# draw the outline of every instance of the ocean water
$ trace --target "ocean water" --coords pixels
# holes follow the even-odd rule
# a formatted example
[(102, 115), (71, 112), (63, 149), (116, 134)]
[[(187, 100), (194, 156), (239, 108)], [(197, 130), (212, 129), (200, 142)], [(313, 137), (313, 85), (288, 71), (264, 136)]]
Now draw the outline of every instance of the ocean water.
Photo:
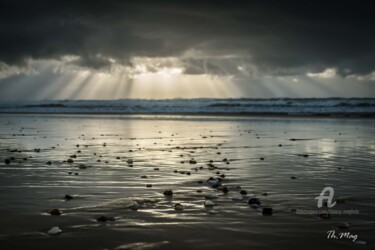
[(126, 99), (128, 100), (88, 100), (74, 101), (70, 100), (56, 101), (36, 101), (14, 102), (0, 102), (0, 112), (18, 112), (41, 113), (111, 113), (134, 114), (271, 114), (294, 115), (368, 115), (373, 116), (375, 113), (375, 98), (311, 98), (303, 99), (279, 98), (277, 99), (180, 99), (158, 100)]

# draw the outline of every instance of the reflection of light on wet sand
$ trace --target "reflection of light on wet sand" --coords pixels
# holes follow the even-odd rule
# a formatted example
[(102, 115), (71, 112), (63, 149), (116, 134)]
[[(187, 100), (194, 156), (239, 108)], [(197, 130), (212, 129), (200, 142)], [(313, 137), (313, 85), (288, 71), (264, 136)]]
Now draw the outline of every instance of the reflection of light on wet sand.
[[(283, 120), (251, 118), (167, 117), (144, 116), (136, 118), (129, 116), (4, 116), (0, 117), (2, 139), (0, 143), (0, 153), (2, 158), (14, 155), (21, 160), (25, 156), (33, 156), (28, 160), (0, 166), (0, 200), (7, 201), (0, 209), (11, 218), (23, 213), (29, 214), (31, 220), (49, 220), (50, 216), (39, 217), (40, 213), (54, 207), (60, 207), (64, 215), (58, 218), (64, 233), (74, 229), (74, 237), (93, 234), (100, 230), (113, 230), (134, 233), (133, 229), (145, 230), (144, 238), (161, 228), (177, 237), (196, 226), (207, 234), (208, 240), (213, 239), (213, 235), (231, 233), (232, 238), (249, 244), (248, 236), (265, 235), (278, 238), (280, 229), (291, 235), (302, 234), (296, 227), (310, 233), (318, 231), (315, 217), (297, 216), (291, 212), (292, 208), (310, 208), (317, 205), (314, 198), (327, 183), (335, 187), (335, 195), (342, 197), (355, 197), (355, 207), (365, 211), (374, 207), (372, 202), (365, 202), (364, 193), (371, 195), (371, 184), (375, 174), (367, 168), (372, 162), (370, 150), (374, 148), (368, 136), (372, 131), (371, 122), (365, 121), (343, 126), (339, 121), (335, 126), (346, 138), (339, 137), (338, 133), (324, 128), (325, 119), (309, 123), (296, 119), (287, 123)], [(275, 212), (273, 216), (264, 218), (260, 209), (253, 209), (246, 203), (250, 197), (259, 197), (264, 205), (272, 207)], [(205, 181), (210, 177), (217, 177), (222, 174), (226, 175), (222, 183), (230, 189), (228, 195), (209, 186)], [(216, 214), (209, 214), (209, 209), (202, 204), (207, 198), (214, 201)], [(115, 222), (97, 223), (96, 218), (103, 215), (113, 216), (117, 218)], [(364, 212), (358, 220), (362, 223), (373, 220), (373, 216)], [(242, 201), (231, 199), (245, 189), (247, 193)], [(27, 127), (24, 132), (28, 136), (12, 135), (23, 126)], [(165, 189), (173, 190), (173, 197), (168, 199), (162, 194)], [(177, 203), (183, 204), (184, 211), (176, 211), (172, 206)], [(128, 208), (133, 202), (140, 204), (137, 212)], [(77, 198), (68, 201), (62, 200), (65, 194), (70, 194)], [(24, 230), (6, 222), (7, 227), (19, 232)], [(73, 153), (77, 155), (72, 164), (65, 162)], [(18, 148), (22, 153), (9, 153), (8, 148)], [(69, 171), (78, 172), (78, 176), (68, 175)], [(213, 160), (214, 169), (208, 166), (209, 160)], [(35, 147), (42, 148), (39, 153), (33, 152)], [(80, 163), (91, 167), (79, 169)], [(52, 160), (52, 165), (46, 165), (46, 160)], [(359, 130), (352, 130), (353, 125), (359, 126)], [(193, 157), (197, 164), (188, 163)], [(353, 206), (349, 200), (344, 206)], [(132, 167), (128, 162), (129, 158), (133, 160)], [(302, 139), (291, 142), (290, 138)], [(145, 184), (153, 184), (148, 189)], [(300, 154), (309, 154), (301, 158)], [(222, 238), (214, 236), (220, 242)], [(27, 228), (33, 228), (33, 223)]]

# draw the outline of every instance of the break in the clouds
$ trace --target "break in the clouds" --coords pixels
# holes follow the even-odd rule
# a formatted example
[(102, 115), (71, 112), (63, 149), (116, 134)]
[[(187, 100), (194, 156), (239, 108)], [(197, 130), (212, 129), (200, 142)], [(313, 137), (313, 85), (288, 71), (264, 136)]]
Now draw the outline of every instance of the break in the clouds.
[[(8, 84), (13, 81), (19, 81), (20, 75), (34, 81), (35, 75), (48, 74), (48, 79), (56, 78), (63, 73), (81, 72), (102, 73), (114, 75), (119, 74), (128, 79), (136, 78), (139, 74), (156, 73), (170, 76), (181, 75), (193, 77), (199, 75), (235, 79), (241, 86), (249, 82), (259, 82), (269, 79), (286, 79), (293, 83), (306, 83), (310, 80), (317, 81), (333, 79), (365, 84), (369, 88), (369, 82), (374, 81), (375, 63), (375, 18), (369, 5), (361, 1), (177, 1), (25, 1), (1, 1), (0, 14), (0, 79)], [(368, 93), (367, 89), (363, 89), (363, 93)]]

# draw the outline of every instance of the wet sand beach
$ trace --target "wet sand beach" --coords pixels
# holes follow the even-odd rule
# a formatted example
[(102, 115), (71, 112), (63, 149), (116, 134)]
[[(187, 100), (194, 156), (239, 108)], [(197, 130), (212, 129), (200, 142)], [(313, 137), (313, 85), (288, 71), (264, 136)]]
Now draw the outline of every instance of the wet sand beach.
[[(285, 117), (146, 115), (0, 114), (0, 129), (0, 249), (237, 249), (374, 249), (375, 221), (375, 123), (373, 119)], [(334, 188), (335, 212), (352, 211), (352, 214), (334, 214), (331, 210), (330, 215), (302, 214), (307, 211), (318, 210), (316, 198), (326, 186)], [(348, 237), (326, 238), (333, 229), (338, 236), (344, 232), (357, 237), (357, 242)], [(57, 236), (47, 233), (54, 225), (63, 230)], [(249, 204), (250, 198), (257, 198), (259, 205)], [(50, 215), (52, 209), (58, 209), (62, 215)], [(320, 211), (328, 211), (324, 206)]]

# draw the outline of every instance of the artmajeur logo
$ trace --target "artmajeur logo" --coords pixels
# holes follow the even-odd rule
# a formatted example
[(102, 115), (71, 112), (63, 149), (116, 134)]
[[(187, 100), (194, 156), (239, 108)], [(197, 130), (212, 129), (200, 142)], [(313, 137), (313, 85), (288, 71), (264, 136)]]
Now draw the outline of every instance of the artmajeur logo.
[(328, 187), (324, 187), (319, 196), (318, 196), (313, 199), (317, 200), (317, 208), (319, 209), (296, 209), (296, 213), (302, 215), (312, 215), (314, 214), (320, 216), (324, 215), (325, 217), (329, 217), (332, 215), (350, 215), (359, 214), (359, 209), (339, 210), (334, 209), (332, 208), (336, 205), (336, 201), (334, 201), (334, 191), (333, 187), (327, 186)]
[[(326, 187), (321, 191), (320, 195), (315, 198), (316, 199), (318, 200), (317, 207), (320, 208), (323, 206), (323, 200), (326, 199), (327, 201), (326, 205), (327, 205), (328, 208), (331, 208), (335, 206), (336, 204), (336, 202), (332, 202), (334, 194), (334, 189), (331, 187)], [(328, 195), (326, 197), (325, 195), (328, 191)]]

